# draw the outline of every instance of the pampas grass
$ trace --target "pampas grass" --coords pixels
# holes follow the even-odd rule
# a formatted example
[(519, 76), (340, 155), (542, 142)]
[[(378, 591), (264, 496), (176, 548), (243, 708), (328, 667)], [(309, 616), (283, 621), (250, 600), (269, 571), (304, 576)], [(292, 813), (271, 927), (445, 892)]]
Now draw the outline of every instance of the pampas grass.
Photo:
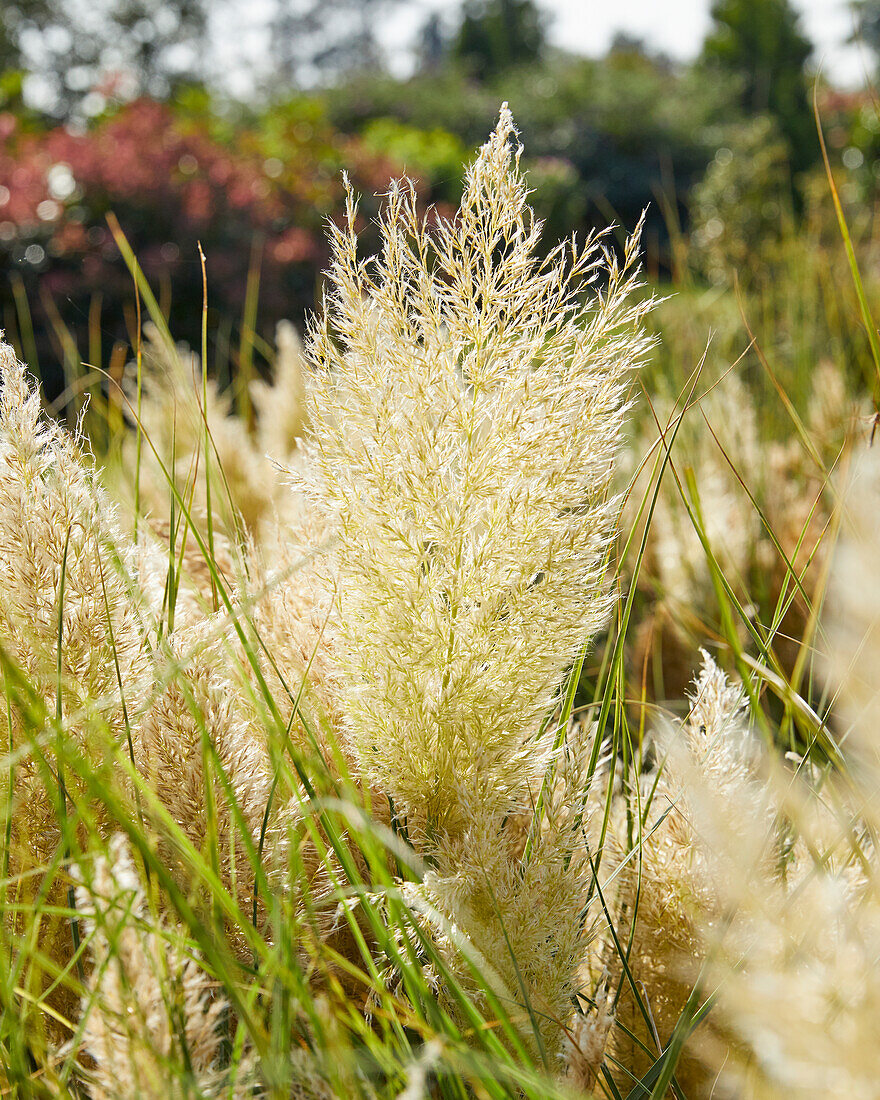
[[(273, 382), (253, 381), (245, 418), (188, 349), (176, 347), (155, 316), (127, 385), (132, 432), (105, 472), (97, 469), (82, 430), (68, 432), (41, 413), (38, 390), (8, 346), (0, 349), (0, 646), (5, 706), (0, 895), (0, 1078), (10, 1095), (60, 1097), (453, 1097), (873, 1095), (876, 1088), (877, 752), (876, 456), (848, 425), (846, 383), (826, 367), (801, 412), (790, 406), (797, 438), (766, 443), (746, 382), (734, 375), (655, 408), (659, 439), (636, 410), (636, 378), (653, 345), (643, 329), (654, 302), (638, 274), (638, 231), (616, 252), (605, 234), (542, 252), (507, 108), (467, 173), (460, 212), (450, 220), (423, 214), (406, 180), (387, 194), (377, 258), (360, 256), (355, 195), (336, 228), (324, 309), (303, 340), (282, 326)], [(647, 674), (657, 632), (671, 625), (681, 692), (665, 711), (654, 705), (674, 678)]]
[[(96, 859), (89, 882), (77, 886), (77, 907), (83, 918), (93, 966), (82, 1006), (82, 1049), (94, 1064), (94, 1073), (85, 1072), (91, 1094), (101, 1100), (138, 1095), (145, 1097), (188, 1095), (249, 1095), (247, 1076), (236, 1084), (219, 1067), (221, 1044), (219, 1024), (229, 1005), (221, 998), (213, 997), (209, 975), (175, 943), (174, 932), (152, 923), (143, 891), (124, 838), (116, 834), (109, 843), (109, 856)], [(79, 868), (73, 868), (74, 877), (83, 878)]]

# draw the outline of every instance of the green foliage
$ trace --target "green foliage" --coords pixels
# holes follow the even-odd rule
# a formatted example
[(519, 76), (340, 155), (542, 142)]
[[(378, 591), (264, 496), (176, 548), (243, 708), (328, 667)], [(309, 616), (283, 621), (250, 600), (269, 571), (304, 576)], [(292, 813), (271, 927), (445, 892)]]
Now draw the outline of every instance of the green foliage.
[(811, 43), (801, 32), (798, 15), (788, 0), (716, 0), (712, 7), (713, 29), (704, 45), (704, 58), (708, 65), (735, 75), (741, 82), (740, 103), (747, 113), (768, 112), (775, 117), (788, 144), (792, 165), (799, 170), (817, 159), (818, 153), (809, 101), (805, 66), (812, 53)]
[(22, 60), (18, 43), (9, 19), (0, 17), (0, 69), (4, 74), (8, 71), (16, 69)]
[[(107, 215), (114, 214), (133, 243), (145, 271), (161, 288), (162, 307), (179, 337), (199, 347), (204, 287), (197, 249), (204, 249), (210, 291), (208, 326), (210, 342), (223, 350), (224, 370), (239, 369), (243, 358), (234, 345), (249, 347), (252, 335), (270, 338), (279, 319), (297, 317), (314, 304), (316, 286), (326, 261), (323, 220), (341, 209), (343, 164), (369, 195), (381, 191), (394, 171), (387, 153), (379, 157), (326, 125), (320, 103), (298, 99), (254, 118), (222, 116), (199, 89), (192, 89), (173, 106), (141, 98), (76, 134), (64, 126), (37, 133), (6, 128), (11, 116), (0, 116), (1, 257), (8, 258), (8, 276), (0, 280), (0, 323), (22, 347), (31, 329), (52, 400), (70, 383), (83, 361), (106, 368), (108, 357), (129, 355), (131, 282), (107, 229)], [(260, 287), (260, 316), (251, 315), (249, 287)]]
[[(24, 75), (22, 71), (12, 68), (4, 68), (0, 61), (0, 109), (7, 111), (15, 111), (19, 117), (27, 113), (23, 107), (22, 98)], [(0, 43), (0, 49), (2, 49), (2, 43)]]
[(462, 63), (469, 74), (481, 81), (490, 79), (509, 69), (536, 63), (540, 58), (545, 48), (544, 19), (533, 0), (466, 0), (459, 30), (451, 49), (455, 59)]
[(742, 284), (760, 277), (762, 269), (791, 226), (790, 183), (785, 144), (773, 119), (767, 115), (729, 128), (725, 136), (725, 145), (719, 148), (704, 177), (694, 188), (691, 201), (692, 237), (695, 261), (700, 271), (714, 283), (730, 285), (736, 276)]
[(460, 177), (461, 167), (471, 151), (459, 137), (439, 127), (423, 130), (391, 118), (376, 118), (368, 122), (361, 134), (364, 146), (372, 152), (391, 158), (409, 175), (429, 186), (435, 199), (456, 203), (460, 197)]
[(551, 165), (537, 166), (546, 160), (553, 163), (551, 193), (536, 193), (536, 209), (548, 222), (548, 237), (559, 236), (616, 220), (626, 227), (634, 226), (644, 208), (649, 206), (648, 235), (660, 241), (666, 234), (659, 201), (660, 195), (682, 198), (700, 176), (716, 148), (715, 128), (730, 115), (731, 82), (723, 78), (708, 81), (697, 71), (680, 73), (641, 53), (618, 53), (600, 61), (557, 58), (551, 63), (501, 75), (487, 84), (476, 84), (454, 68), (422, 73), (404, 82), (384, 75), (362, 77), (325, 93), (330, 120), (343, 131), (361, 133), (375, 119), (391, 119), (429, 133), (438, 128), (456, 136), (467, 147), (474, 147), (492, 123), (499, 101), (507, 100), (517, 119), (530, 162), (544, 176)]

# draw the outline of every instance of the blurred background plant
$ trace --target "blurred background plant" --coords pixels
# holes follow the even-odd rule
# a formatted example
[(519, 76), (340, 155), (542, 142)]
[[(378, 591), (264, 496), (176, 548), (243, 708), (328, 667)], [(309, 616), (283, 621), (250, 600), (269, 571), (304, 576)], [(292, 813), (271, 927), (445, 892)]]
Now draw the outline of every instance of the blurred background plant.
[[(692, 63), (674, 61), (638, 38), (618, 33), (604, 57), (584, 58), (551, 44), (552, 11), (531, 0), (477, 0), (428, 11), (415, 0), (275, 0), (262, 15), (244, 17), (226, 0), (100, 0), (13, 0), (0, 10), (0, 149), (0, 318), (11, 339), (40, 366), (50, 397), (56, 397), (82, 361), (104, 369), (132, 355), (134, 295), (105, 218), (113, 212), (160, 296), (176, 337), (200, 343), (202, 287), (198, 242), (207, 256), (210, 360), (228, 380), (263, 355), (282, 316), (298, 321), (319, 300), (324, 266), (323, 221), (340, 215), (342, 164), (369, 200), (396, 171), (418, 179), (425, 204), (448, 209), (457, 204), (462, 165), (493, 124), (499, 102), (506, 99), (517, 117), (548, 240), (615, 221), (630, 229), (648, 206), (645, 245), (649, 272), (661, 283), (694, 279), (721, 286), (754, 281), (815, 216), (819, 204), (833, 226), (829, 202), (813, 202), (819, 152), (809, 97), (813, 51), (790, 0), (717, 0), (701, 54)], [(840, 92), (820, 76), (817, 92), (844, 198), (870, 213), (876, 189), (880, 116), (871, 94)], [(392, 19), (415, 28), (408, 73), (388, 50), (379, 29)], [(875, 6), (865, 1), (854, 7), (865, 51), (877, 47)], [(863, 248), (870, 249), (872, 226), (855, 226)]]
[(147, 278), (158, 287), (163, 311), (177, 335), (198, 344), (203, 293), (199, 243), (206, 254), (209, 283), (209, 329), (214, 350), (227, 348), (223, 370), (236, 370), (252, 329), (266, 333), (289, 314), (301, 322), (305, 309), (314, 304), (318, 274), (327, 261), (323, 221), (340, 208), (342, 165), (369, 196), (382, 188), (390, 176), (389, 159), (357, 139), (344, 137), (327, 124), (320, 103), (283, 104), (256, 121), (232, 126), (213, 116), (206, 94), (191, 88), (172, 104), (141, 98), (105, 113), (84, 132), (62, 125), (39, 131), (29, 130), (7, 115), (5, 143), (0, 158), (0, 197), (5, 197), (0, 226), (0, 255), (9, 274), (5, 293), (6, 327), (28, 343), (29, 361), (40, 364), (50, 396), (59, 393), (59, 364), (68, 376), (82, 359), (99, 368), (130, 343), (135, 329), (133, 284), (107, 222), (108, 213), (118, 218)]

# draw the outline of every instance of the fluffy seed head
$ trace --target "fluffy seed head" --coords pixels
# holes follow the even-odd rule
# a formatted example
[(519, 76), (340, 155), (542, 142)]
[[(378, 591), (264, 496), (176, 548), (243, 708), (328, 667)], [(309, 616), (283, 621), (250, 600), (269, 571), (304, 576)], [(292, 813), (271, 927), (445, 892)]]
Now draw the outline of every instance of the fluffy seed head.
[(325, 321), (312, 331), (307, 351), (315, 372), (306, 403), (312, 433), (300, 480), (335, 527), (348, 734), (370, 780), (389, 794), (417, 837), (460, 831), (474, 812), (486, 815), (522, 806), (545, 770), (550, 743), (535, 736), (569, 664), (608, 614), (602, 563), (615, 513), (607, 491), (622, 421), (626, 376), (648, 347), (637, 323), (651, 303), (634, 299), (637, 234), (629, 241), (621, 264), (599, 238), (557, 246), (545, 260), (538, 255), (541, 226), (529, 209), (511, 115), (505, 106), (496, 129), (468, 171), (460, 213), (431, 227), (418, 211), (414, 189), (404, 181), (391, 186), (381, 224), (382, 254), (369, 262), (358, 259), (354, 201), (350, 197), (347, 225), (336, 231)]
[(229, 1075), (217, 1067), (222, 1043), (217, 1023), (227, 1007), (225, 1000), (212, 998), (210, 978), (196, 959), (183, 951), (172, 931), (153, 922), (124, 837), (117, 835), (110, 842), (110, 858), (98, 857), (88, 883), (78, 869), (77, 907), (84, 916), (93, 967), (83, 1005), (83, 1043), (95, 1064), (90, 1091), (95, 1100), (163, 1100), (190, 1095), (249, 1095), (247, 1087), (230, 1090)]

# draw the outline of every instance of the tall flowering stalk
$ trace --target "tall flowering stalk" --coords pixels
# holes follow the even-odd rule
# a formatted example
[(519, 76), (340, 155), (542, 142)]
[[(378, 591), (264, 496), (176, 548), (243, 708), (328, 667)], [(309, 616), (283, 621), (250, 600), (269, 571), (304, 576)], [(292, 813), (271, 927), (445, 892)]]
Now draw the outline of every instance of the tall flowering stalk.
[[(607, 495), (624, 411), (625, 380), (648, 346), (637, 325), (650, 303), (634, 299), (637, 234), (628, 241), (622, 265), (595, 236), (582, 247), (562, 243), (543, 261), (537, 254), (541, 227), (529, 209), (510, 112), (504, 107), (497, 129), (468, 171), (460, 213), (430, 230), (406, 181), (392, 186), (381, 222), (382, 255), (364, 263), (356, 256), (355, 205), (350, 198), (347, 225), (334, 232), (330, 295), (323, 324), (312, 332), (308, 350), (315, 373), (307, 407), (313, 430), (302, 478), (336, 523), (339, 593), (346, 648), (348, 733), (369, 776), (390, 795), (417, 835), (457, 832), (474, 816), (513, 809), (541, 782), (551, 753), (552, 733), (537, 735), (567, 669), (608, 613), (602, 564), (616, 509)], [(601, 287), (583, 300), (585, 280)]]
[[(357, 257), (356, 204), (350, 195), (347, 224), (333, 232), (333, 261), (324, 320), (313, 328), (306, 350), (313, 369), (306, 405), (311, 434), (299, 477), (334, 532), (345, 721), (343, 733), (365, 778), (386, 797), (432, 869), (418, 897), (449, 947), (467, 937), (498, 974), (498, 990), (529, 1012), (536, 1031), (555, 1043), (584, 951), (583, 900), (589, 877), (574, 810), (584, 791), (564, 777), (583, 771), (584, 739), (578, 735), (565, 751), (575, 767), (560, 768), (548, 804), (564, 803), (537, 828), (527, 825), (554, 756), (557, 730), (541, 725), (557, 701), (568, 668), (609, 613), (604, 561), (617, 510), (609, 490), (625, 408), (627, 378), (650, 346), (638, 323), (652, 303), (636, 297), (638, 232), (627, 242), (621, 263), (598, 234), (581, 246), (566, 241), (542, 259), (538, 252), (541, 229), (528, 204), (512, 118), (505, 105), (495, 131), (467, 173), (461, 209), (452, 221), (422, 218), (411, 184), (393, 184), (380, 223), (382, 250), (372, 261)], [(535, 842), (524, 859), (524, 834), (530, 827)]]

